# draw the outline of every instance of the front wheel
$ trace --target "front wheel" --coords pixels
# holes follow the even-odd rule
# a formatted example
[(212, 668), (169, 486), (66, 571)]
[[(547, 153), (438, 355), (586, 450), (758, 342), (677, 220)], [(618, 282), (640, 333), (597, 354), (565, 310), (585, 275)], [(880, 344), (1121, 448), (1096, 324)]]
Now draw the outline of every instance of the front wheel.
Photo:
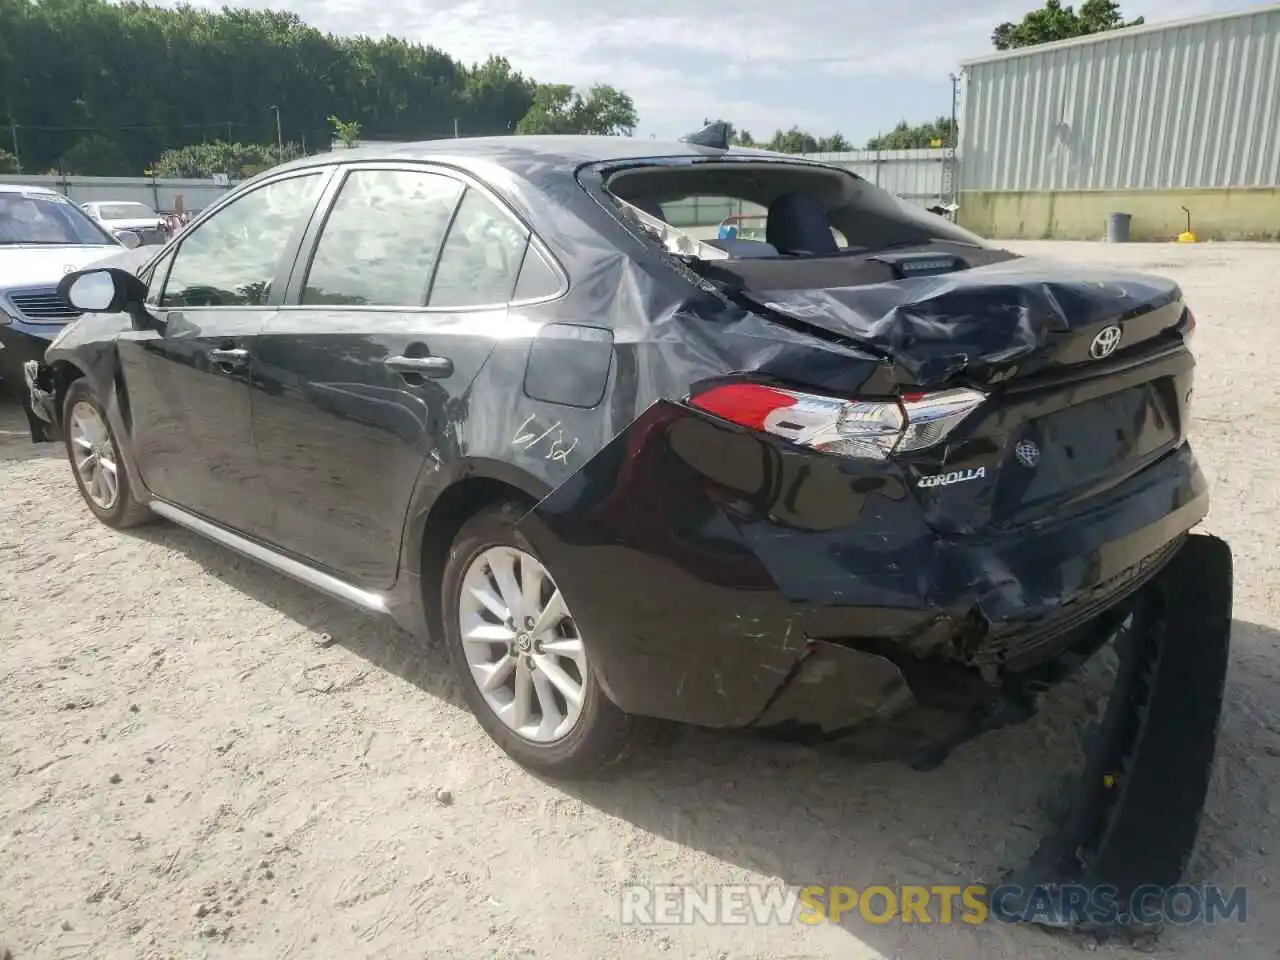
[(607, 766), (622, 756), (630, 737), (631, 719), (614, 705), (603, 692), (590, 659), (590, 639), (580, 634), (567, 602), (548, 569), (515, 527), (525, 510), (513, 502), (485, 508), (465, 524), (455, 540), (443, 575), (442, 608), (448, 654), (469, 706), (485, 730), (510, 756), (526, 767), (557, 777), (586, 776)]
[(148, 508), (134, 497), (126, 470), (121, 460), (118, 444), (103, 406), (87, 382), (81, 378), (70, 385), (63, 405), (63, 434), (68, 456), (80, 492), (86, 504), (96, 517), (109, 527), (121, 529), (145, 522), (153, 516)]

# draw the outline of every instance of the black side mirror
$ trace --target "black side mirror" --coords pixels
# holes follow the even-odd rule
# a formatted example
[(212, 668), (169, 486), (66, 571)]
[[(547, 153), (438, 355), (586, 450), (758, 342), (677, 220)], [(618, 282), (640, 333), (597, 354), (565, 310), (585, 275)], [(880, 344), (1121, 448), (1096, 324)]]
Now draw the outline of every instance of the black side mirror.
[(146, 314), (144, 303), (147, 293), (146, 285), (134, 274), (118, 268), (93, 268), (71, 273), (63, 277), (58, 286), (58, 294), (61, 300), (81, 313), (108, 313), (129, 312), (138, 323)]

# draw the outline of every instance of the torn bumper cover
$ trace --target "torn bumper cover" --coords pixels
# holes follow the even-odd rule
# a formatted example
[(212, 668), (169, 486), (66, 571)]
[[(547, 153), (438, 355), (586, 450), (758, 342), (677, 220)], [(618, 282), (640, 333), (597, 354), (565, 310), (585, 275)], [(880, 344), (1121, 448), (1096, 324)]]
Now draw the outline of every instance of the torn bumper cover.
[(549, 562), (572, 601), (579, 627), (593, 640), (593, 660), (609, 696), (627, 712), (708, 726), (771, 729), (812, 739), (871, 737), (867, 749), (892, 755), (962, 738), (978, 713), (989, 724), (1008, 706), (1001, 697), (1053, 682), (1055, 663), (1090, 653), (1115, 630), (1144, 586), (1169, 562), (1182, 538), (1207, 512), (1207, 487), (1188, 447), (1179, 447), (1080, 511), (1024, 528), (949, 539), (929, 528), (905, 484), (883, 465), (811, 455), (761, 434), (709, 420), (678, 404), (660, 400), (521, 521), (521, 530)]
[[(1109, 888), (1112, 905), (1134, 904), (1143, 890), (1165, 890), (1181, 882), (1194, 850), (1211, 776), (1228, 666), (1233, 600), (1233, 558), (1228, 544), (1212, 536), (1192, 535), (1149, 589), (1131, 627), (1118, 637), (1119, 670), (1103, 721), (1087, 747), (1087, 760), (1067, 816), (1041, 844), (1031, 861), (997, 888), (1013, 892), (991, 906), (994, 911), (1049, 927), (1104, 932), (1142, 926), (1138, 918), (1092, 903), (1071, 903), (1055, 893), (1068, 886), (1078, 890)], [(1029, 902), (1037, 890), (1049, 894), (1037, 903)]]
[(26, 413), (33, 443), (47, 442), (58, 437), (58, 424), (56, 390), (52, 377), (52, 371), (47, 365), (34, 360), (29, 360), (23, 363), (25, 398), (24, 409)]

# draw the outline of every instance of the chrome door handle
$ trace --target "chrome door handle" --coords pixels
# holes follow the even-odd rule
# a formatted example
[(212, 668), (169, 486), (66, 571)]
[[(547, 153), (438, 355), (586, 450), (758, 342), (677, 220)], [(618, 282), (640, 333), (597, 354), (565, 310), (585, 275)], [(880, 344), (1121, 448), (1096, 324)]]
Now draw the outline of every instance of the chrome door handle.
[(249, 352), (245, 349), (238, 348), (236, 349), (213, 349), (209, 351), (209, 357), (215, 363), (227, 365), (240, 365), (247, 361), (249, 357)]
[(453, 372), (453, 363), (449, 358), (432, 356), (420, 357), (410, 357), (398, 355), (389, 357), (384, 360), (385, 365), (400, 374), (413, 374), (435, 378), (449, 377)]

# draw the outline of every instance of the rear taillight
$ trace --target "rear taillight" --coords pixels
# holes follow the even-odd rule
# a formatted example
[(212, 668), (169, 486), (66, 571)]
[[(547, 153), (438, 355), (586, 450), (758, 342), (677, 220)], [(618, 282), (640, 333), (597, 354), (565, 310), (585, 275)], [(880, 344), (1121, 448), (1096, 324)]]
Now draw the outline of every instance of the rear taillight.
[(1196, 320), (1193, 312), (1187, 307), (1184, 316), (1184, 325), (1183, 334), (1185, 339), (1190, 340), (1196, 329)]
[(849, 400), (792, 391), (753, 383), (723, 384), (690, 397), (690, 405), (725, 420), (828, 453), (863, 459), (881, 460), (893, 454), (925, 449), (942, 440), (986, 399), (984, 393), (963, 387), (934, 393), (915, 393), (888, 400)]

